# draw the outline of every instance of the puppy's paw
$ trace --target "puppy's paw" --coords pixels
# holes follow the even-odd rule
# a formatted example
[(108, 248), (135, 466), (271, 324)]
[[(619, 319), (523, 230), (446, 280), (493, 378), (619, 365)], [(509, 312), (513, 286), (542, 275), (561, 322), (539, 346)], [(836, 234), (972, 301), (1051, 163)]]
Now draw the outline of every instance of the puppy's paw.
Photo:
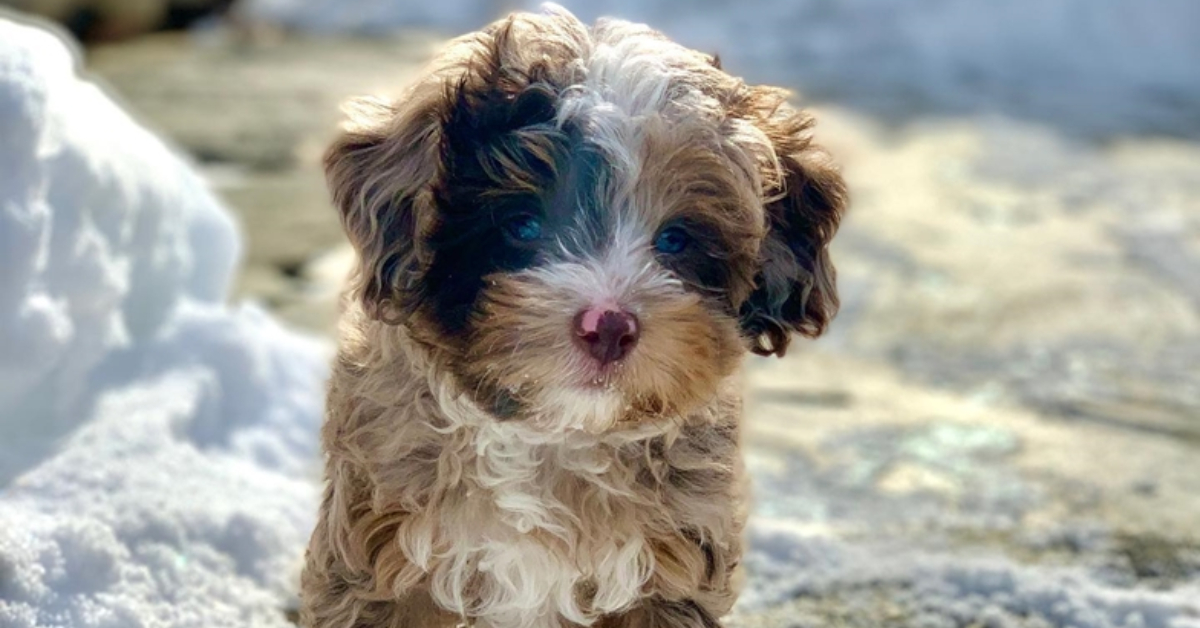
[(633, 609), (623, 614), (606, 617), (595, 625), (599, 628), (722, 628), (722, 624), (698, 603), (691, 600), (670, 601), (655, 598), (646, 600)]

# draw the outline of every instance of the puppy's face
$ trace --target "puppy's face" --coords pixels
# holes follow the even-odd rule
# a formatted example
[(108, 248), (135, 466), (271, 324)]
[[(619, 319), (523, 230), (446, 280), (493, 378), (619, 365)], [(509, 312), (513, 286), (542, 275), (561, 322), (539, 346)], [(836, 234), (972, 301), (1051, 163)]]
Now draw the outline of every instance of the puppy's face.
[(567, 14), (518, 15), (454, 42), (403, 100), (393, 104), (364, 104), (326, 158), (330, 183), (361, 264), (352, 290), (368, 315), (405, 327), (411, 337), (438, 352), (460, 387), (501, 420), (527, 420), (551, 429), (603, 431), (638, 417), (683, 415), (710, 401), (745, 351), (783, 355), (791, 332), (820, 334), (837, 305), (826, 249), (843, 209), (845, 186), (807, 137), (811, 120), (788, 107), (779, 89), (749, 87), (722, 71), (714, 59), (678, 46), (644, 27), (606, 21), (590, 29)]

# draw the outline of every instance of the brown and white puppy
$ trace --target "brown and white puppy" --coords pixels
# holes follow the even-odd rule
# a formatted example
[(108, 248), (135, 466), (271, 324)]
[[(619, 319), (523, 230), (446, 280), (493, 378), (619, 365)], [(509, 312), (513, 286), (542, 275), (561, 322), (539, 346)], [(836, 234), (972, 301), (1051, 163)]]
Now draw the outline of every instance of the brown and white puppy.
[(715, 626), (736, 599), (746, 495), (739, 449), (739, 364), (745, 352), (783, 355), (791, 333), (820, 334), (838, 305), (827, 251), (847, 197), (842, 178), (810, 140), (811, 118), (789, 106), (779, 88), (750, 86), (722, 71), (716, 59), (679, 46), (647, 27), (611, 20), (588, 27), (558, 8), (542, 14), (519, 14), (452, 42), (427, 73), (397, 103), (361, 103), (326, 159), (329, 183), (360, 264), (350, 284), (323, 434), (328, 484), (303, 574), (303, 625), (324, 628), (408, 627)]

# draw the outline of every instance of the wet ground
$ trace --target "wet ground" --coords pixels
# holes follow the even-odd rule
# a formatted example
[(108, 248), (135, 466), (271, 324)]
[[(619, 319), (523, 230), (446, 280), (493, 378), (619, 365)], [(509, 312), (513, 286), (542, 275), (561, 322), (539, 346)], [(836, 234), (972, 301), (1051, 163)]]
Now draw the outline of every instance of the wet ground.
[[(764, 575), (738, 626), (1097, 625), (1019, 604), (1021, 586), (990, 588), (979, 611), (941, 610), (921, 583), (964, 581), (932, 566), (947, 557), (996, 560), (1005, 567), (985, 573), (1032, 581), (1065, 569), (1103, 600), (1126, 594), (1200, 597), (1200, 144), (1161, 136), (1112, 134), (1084, 139), (1070, 130), (979, 115), (909, 116), (903, 125), (881, 123), (853, 108), (819, 102), (820, 137), (844, 161), (856, 202), (833, 251), (845, 306), (827, 338), (794, 349), (786, 360), (752, 362), (749, 461), (756, 473), (761, 521), (789, 525), (837, 549), (814, 553), (811, 580), (789, 573), (775, 594)], [(295, 326), (326, 335), (334, 325), (336, 288), (347, 265), (342, 236), (324, 190), (317, 160), (338, 119), (337, 103), (348, 94), (392, 92), (426, 59), (437, 38), (416, 33), (385, 40), (267, 38), (211, 34), (158, 36), (90, 50), (88, 63), (142, 118), (190, 153), (240, 217), (249, 242), (238, 296), (257, 299)], [(829, 555), (875, 556), (870, 570), (820, 567)], [(1150, 614), (1141, 625), (1176, 625)]]

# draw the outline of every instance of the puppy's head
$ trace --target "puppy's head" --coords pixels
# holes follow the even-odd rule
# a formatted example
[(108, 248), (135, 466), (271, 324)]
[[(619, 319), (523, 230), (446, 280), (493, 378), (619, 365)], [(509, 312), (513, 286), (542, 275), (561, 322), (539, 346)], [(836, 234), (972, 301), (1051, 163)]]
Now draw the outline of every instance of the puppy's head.
[(841, 177), (809, 139), (810, 118), (790, 108), (781, 89), (749, 86), (722, 71), (716, 59), (681, 47), (645, 27), (610, 20), (589, 28), (562, 11), (516, 16), (454, 41), (406, 96), (394, 104), (360, 103), (346, 131), (326, 155), (329, 182), (360, 265), (351, 292), (367, 316), (405, 327), (409, 336), (438, 353), (461, 388), (500, 419), (542, 421), (548, 426), (605, 430), (634, 417), (683, 415), (710, 400), (745, 352), (783, 355), (792, 332), (818, 336), (838, 307), (827, 247), (843, 210), (845, 192)]

